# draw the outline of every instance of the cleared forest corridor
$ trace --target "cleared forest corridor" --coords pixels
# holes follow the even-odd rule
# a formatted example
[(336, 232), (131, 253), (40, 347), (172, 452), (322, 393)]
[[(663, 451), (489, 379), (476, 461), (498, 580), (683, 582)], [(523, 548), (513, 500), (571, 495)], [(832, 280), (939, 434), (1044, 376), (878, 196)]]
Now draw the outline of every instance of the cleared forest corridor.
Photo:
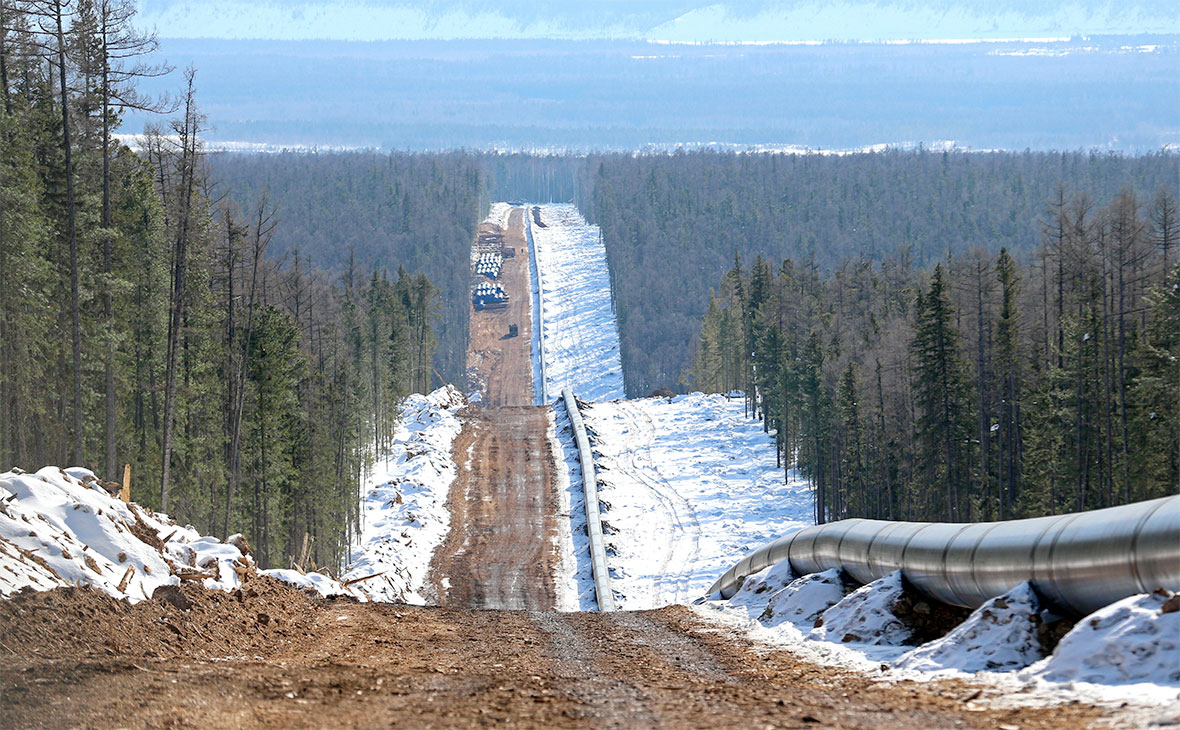
[(791, 651), (758, 645), (680, 605), (642, 612), (556, 612), (558, 509), (548, 407), (533, 406), (528, 336), (507, 337), (510, 323), (530, 332), (527, 255), (520, 208), (512, 211), (506, 239), (518, 249), (501, 272), (513, 304), (493, 311), (473, 312), (468, 376), (485, 401), (463, 411), (464, 425), (451, 450), (459, 472), (450, 489), (451, 532), (434, 554), (429, 582), (440, 606), (424, 607), (316, 598), (270, 578), (249, 574), (239, 592), (223, 593), (188, 584), (131, 607), (95, 591), (69, 588), (46, 593), (23, 593), (0, 603), (0, 728), (469, 728), (499, 726), (522, 728), (704, 728), (719, 727), (868, 729), (951, 728), (1022, 730), (1098, 727), (1105, 710), (1081, 704), (1047, 708), (1001, 708), (983, 703), (1000, 690), (960, 681), (886, 683), (864, 673), (819, 665)]

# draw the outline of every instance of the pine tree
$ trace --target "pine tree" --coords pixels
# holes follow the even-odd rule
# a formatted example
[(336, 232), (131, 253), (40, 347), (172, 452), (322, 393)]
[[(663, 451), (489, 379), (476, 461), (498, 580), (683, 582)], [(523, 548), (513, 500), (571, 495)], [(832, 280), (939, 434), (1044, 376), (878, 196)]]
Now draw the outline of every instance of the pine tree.
[(998, 433), (1000, 457), (999, 472), (999, 519), (1007, 519), (1014, 501), (1019, 495), (1021, 464), (1021, 398), (1019, 385), (1022, 381), (1019, 337), (1021, 322), (1017, 301), (1020, 294), (1020, 278), (1014, 261), (1005, 248), (1001, 248), (995, 270), (1001, 289), (1001, 304), (996, 323), (996, 368), (997, 390), (1000, 395), (1000, 413)]
[(915, 360), (915, 391), (919, 411), (917, 438), (921, 452), (920, 460), (925, 478), (930, 485), (942, 487), (943, 495), (943, 513), (947, 521), (955, 521), (962, 515), (960, 491), (967, 482), (967, 451), (970, 417), (963, 365), (959, 353), (960, 336), (954, 325), (955, 316), (943, 267), (940, 263), (935, 267), (928, 291), (917, 299), (917, 324), (913, 345)]

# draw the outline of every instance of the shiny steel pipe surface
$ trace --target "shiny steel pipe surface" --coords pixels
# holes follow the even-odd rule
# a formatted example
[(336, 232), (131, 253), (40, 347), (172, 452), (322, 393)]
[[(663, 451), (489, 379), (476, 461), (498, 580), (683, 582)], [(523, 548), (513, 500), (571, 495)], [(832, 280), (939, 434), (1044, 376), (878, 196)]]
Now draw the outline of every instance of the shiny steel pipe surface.
[(866, 583), (900, 569), (909, 582), (928, 596), (948, 604), (973, 608), (1025, 581), (1031, 581), (1038, 591), (1061, 609), (1082, 616), (1128, 596), (1163, 588), (1180, 592), (1180, 495), (1075, 514), (991, 523), (919, 523), (853, 519), (805, 528), (759, 548), (725, 572), (707, 592), (731, 598), (746, 577), (786, 559), (797, 576), (838, 567), (857, 582)]
[(597, 480), (592, 451), (576, 399), (571, 389), (565, 388), (562, 393), (565, 405), (570, 418), (579, 454), (579, 458), (582, 471), (586, 521), (589, 540), (592, 569), (596, 598), (600, 612), (611, 612), (616, 610), (605, 553), (604, 540), (601, 525), (600, 508), (597, 490)]

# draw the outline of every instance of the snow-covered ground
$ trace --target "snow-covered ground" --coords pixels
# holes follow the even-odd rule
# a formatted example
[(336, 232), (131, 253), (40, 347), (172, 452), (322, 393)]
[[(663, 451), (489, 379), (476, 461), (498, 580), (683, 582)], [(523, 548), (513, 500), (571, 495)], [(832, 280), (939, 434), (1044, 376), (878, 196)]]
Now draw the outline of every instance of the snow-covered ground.
[[(182, 578), (203, 584), (206, 588), (229, 591), (241, 586), (241, 574), (256, 569), (245, 541), (238, 535), (225, 542), (200, 534), (191, 527), (178, 525), (168, 516), (116, 498), (87, 469), (46, 467), (32, 475), (15, 469), (0, 475), (0, 596), (8, 596), (24, 588), (44, 590), (68, 586), (92, 586), (114, 597), (136, 602), (149, 598), (156, 587), (181, 584)], [(350, 592), (329, 576), (280, 570), (260, 572), (319, 591), (323, 596)]]
[(802, 480), (787, 480), (776, 464), (773, 436), (763, 433), (759, 422), (745, 418), (742, 399), (696, 393), (689, 395), (590, 404), (583, 413), (596, 451), (612, 587), (622, 609), (646, 609), (673, 603), (688, 603), (704, 595), (713, 581), (732, 564), (761, 544), (812, 522), (811, 489)]
[(573, 204), (540, 205), (540, 215), (545, 228), (532, 223), (531, 208), (526, 211), (539, 274), (541, 316), (534, 319), (544, 321), (539, 343), (544, 350), (544, 379), (549, 401), (558, 398), (563, 387), (571, 387), (580, 399), (598, 401), (624, 398), (624, 388), (617, 325), (612, 309), (610, 283), (605, 248), (599, 237), (599, 228), (586, 223)]
[(514, 207), (510, 204), (505, 202), (495, 202), (490, 207), (489, 212), (483, 223), (490, 223), (498, 226), (503, 230), (507, 230), (509, 216)]
[(453, 442), (463, 427), (457, 412), (468, 404), (463, 395), (452, 386), (445, 386), (428, 395), (411, 395), (401, 404), (401, 418), (392, 447), (374, 466), (374, 472), (362, 490), (362, 528), (353, 560), (342, 577), (344, 581), (377, 575), (352, 586), (372, 600), (426, 604), (430, 597), (423, 593), (433, 551), (445, 538), (451, 522), (446, 500), (457, 470), (451, 451)]
[(903, 608), (911, 608), (898, 572), (853, 590), (843, 585), (837, 571), (794, 577), (785, 561), (747, 579), (730, 601), (711, 601), (694, 608), (703, 618), (746, 634), (749, 638), (776, 648), (784, 648), (809, 661), (851, 669), (885, 682), (967, 678), (983, 688), (981, 695), (967, 705), (1005, 706), (1057, 704), (1078, 701), (1119, 708), (1118, 727), (1145, 727), (1174, 723), (1180, 716), (1180, 597), (1162, 593), (1130, 597), (1079, 620), (1048, 655), (1039, 638), (1041, 624), (1057, 619), (1026, 582), (982, 605), (947, 635), (916, 646)]
[[(214, 590), (234, 590), (241, 585), (241, 575), (256, 569), (246, 541), (237, 535), (224, 542), (175, 523), (169, 516), (119, 499), (86, 469), (47, 467), (32, 475), (16, 469), (0, 475), (0, 596), (8, 596), (26, 587), (38, 590), (77, 585), (92, 586), (112, 596), (136, 602), (149, 598), (156, 588), (189, 580)], [(461, 393), (449, 385), (427, 396), (411, 396), (402, 404), (402, 419), (393, 448), (378, 465), (362, 496), (363, 530), (353, 563), (339, 581), (324, 573), (277, 569), (257, 572), (327, 595), (348, 594), (362, 600), (401, 600), (425, 603), (420, 592), (433, 550), (444, 538), (450, 522), (445, 500), (456, 470), (449, 449), (461, 426), (455, 412), (467, 404)], [(382, 575), (347, 586), (348, 579)]]
[(597, 611), (585, 513), (585, 498), (581, 480), (581, 466), (570, 420), (563, 403), (559, 399), (550, 411), (550, 423), (549, 438), (556, 467), (554, 471), (559, 501), (557, 521), (560, 527), (558, 545), (561, 559), (557, 571), (557, 609), (561, 611)]

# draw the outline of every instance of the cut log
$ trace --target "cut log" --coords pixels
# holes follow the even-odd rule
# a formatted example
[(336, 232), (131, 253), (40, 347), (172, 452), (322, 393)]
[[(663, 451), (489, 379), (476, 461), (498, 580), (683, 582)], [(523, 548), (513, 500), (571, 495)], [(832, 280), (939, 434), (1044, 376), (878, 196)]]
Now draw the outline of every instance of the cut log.
[(126, 571), (118, 586), (118, 590), (120, 593), (125, 592), (126, 588), (135, 572), (135, 565), (130, 565)]
[(345, 587), (383, 575), (385, 571), (358, 578), (350, 579), (341, 583)]

